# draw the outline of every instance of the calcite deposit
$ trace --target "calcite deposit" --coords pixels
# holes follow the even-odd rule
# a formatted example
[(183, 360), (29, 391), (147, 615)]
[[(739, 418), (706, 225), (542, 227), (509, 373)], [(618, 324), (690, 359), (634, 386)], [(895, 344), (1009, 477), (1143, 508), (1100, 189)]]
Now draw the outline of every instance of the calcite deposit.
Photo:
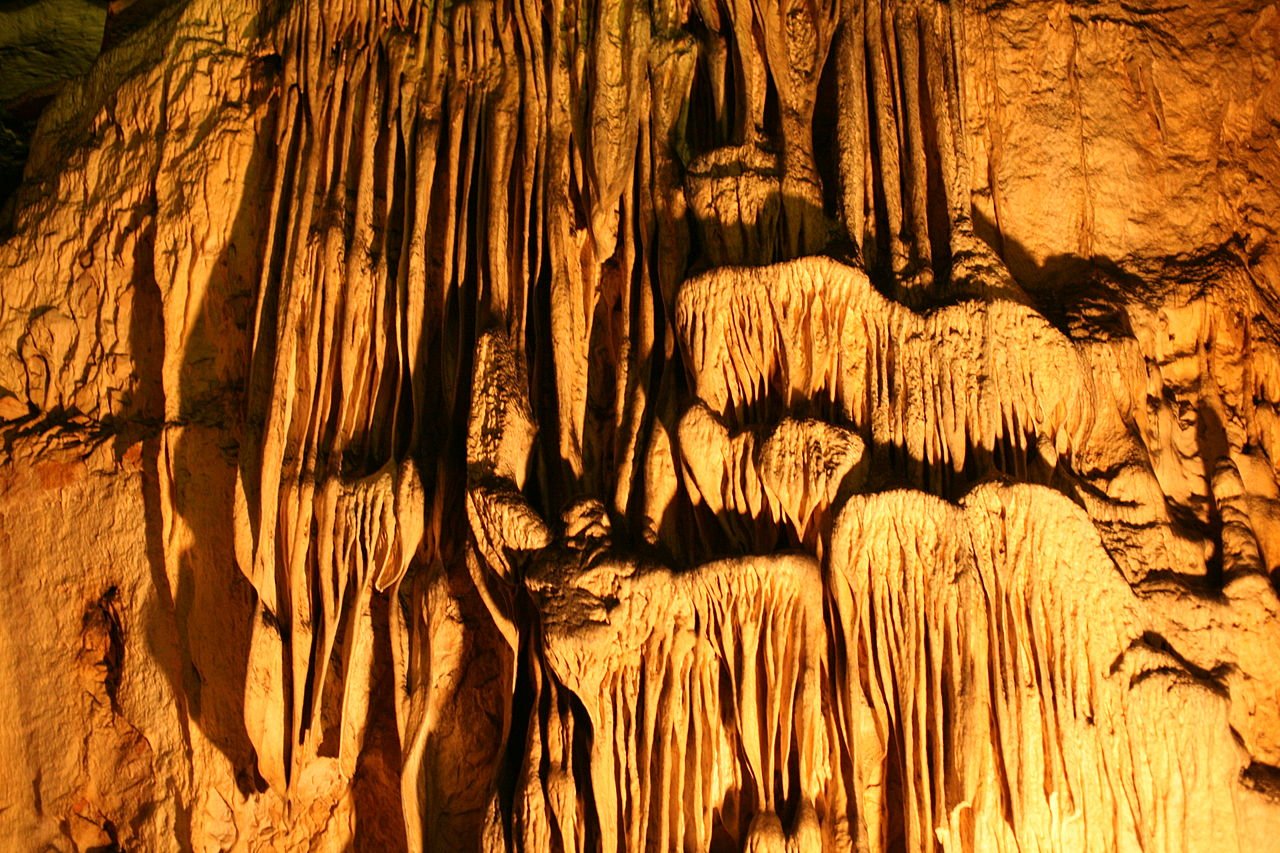
[(48, 0), (0, 12), (0, 293), (0, 798), (2, 850), (1260, 851), (1277, 847), (1280, 815), (1280, 4), (1258, 0), (640, 0), (114, 0), (43, 15)]

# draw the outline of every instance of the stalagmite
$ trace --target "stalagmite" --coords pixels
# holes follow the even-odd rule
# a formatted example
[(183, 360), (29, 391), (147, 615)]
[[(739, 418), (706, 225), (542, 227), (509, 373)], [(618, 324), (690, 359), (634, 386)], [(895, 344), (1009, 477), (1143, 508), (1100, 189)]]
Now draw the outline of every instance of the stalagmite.
[(1280, 32), (1275, 4), (933, 0), (185, 0), (37, 0), (0, 9), (0, 619), (0, 756), (0, 846), (17, 850), (1253, 851), (1274, 848), (1280, 822)]

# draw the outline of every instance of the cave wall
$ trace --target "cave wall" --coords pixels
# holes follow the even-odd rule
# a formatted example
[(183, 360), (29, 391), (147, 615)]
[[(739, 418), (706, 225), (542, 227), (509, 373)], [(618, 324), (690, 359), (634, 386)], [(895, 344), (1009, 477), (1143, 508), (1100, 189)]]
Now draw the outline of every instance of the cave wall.
[(1280, 822), (1280, 600), (1277, 250), (1280, 14), (1276, 4), (845, 0), (841, 2), (190, 2), (147, 5), (43, 111), (0, 241), (0, 557), (6, 612), (1, 834), (17, 849), (924, 849), (1266, 849)]

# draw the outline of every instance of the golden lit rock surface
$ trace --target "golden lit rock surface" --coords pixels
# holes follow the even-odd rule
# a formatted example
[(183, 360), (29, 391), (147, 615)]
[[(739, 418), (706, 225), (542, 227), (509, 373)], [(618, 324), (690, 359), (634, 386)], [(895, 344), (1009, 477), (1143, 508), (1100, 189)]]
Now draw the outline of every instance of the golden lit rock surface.
[[(39, 116), (20, 186), (0, 207), (0, 673), (0, 848), (18, 850), (1188, 850), (1272, 850), (1280, 829), (1280, 6), (1267, 1), (909, 0), (366, 0), (115, 0), (80, 17), (0, 10), (0, 47), (102, 42), (83, 76), (0, 95), (0, 132)], [(29, 52), (11, 67), (43, 82), (81, 70), (42, 68)]]

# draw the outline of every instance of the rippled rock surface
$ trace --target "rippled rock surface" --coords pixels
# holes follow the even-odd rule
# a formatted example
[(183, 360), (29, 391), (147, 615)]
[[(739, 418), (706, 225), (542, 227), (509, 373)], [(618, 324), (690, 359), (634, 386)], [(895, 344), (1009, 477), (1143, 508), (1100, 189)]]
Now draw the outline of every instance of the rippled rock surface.
[(0, 46), (18, 45), (21, 73), (72, 78), (32, 97), (0, 92), (32, 139), (0, 153), (17, 184), (0, 212), (0, 661), (12, 689), (0, 692), (0, 835), (18, 850), (1262, 850), (1280, 836), (1280, 222), (1280, 16), (1273, 5), (1235, 0), (1187, 4), (956, 0), (465, 0), (115, 0), (84, 11), (74, 71), (42, 67), (37, 45), (59, 43), (60, 17), (39, 21), (40, 2), (0, 12)]

